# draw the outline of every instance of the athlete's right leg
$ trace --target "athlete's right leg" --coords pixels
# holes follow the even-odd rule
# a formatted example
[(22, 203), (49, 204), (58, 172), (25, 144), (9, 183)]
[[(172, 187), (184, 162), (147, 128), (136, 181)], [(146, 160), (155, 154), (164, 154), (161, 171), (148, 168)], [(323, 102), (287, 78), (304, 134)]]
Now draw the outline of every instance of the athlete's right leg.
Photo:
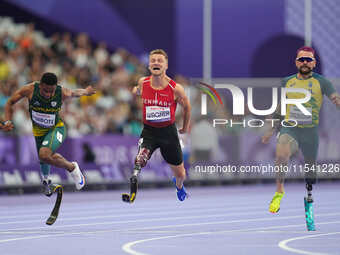
[(146, 167), (147, 162), (151, 156), (153, 151), (150, 147), (150, 149), (143, 147), (139, 147), (138, 153), (135, 159), (134, 167), (132, 175), (130, 178), (130, 194), (124, 193), (122, 195), (122, 199), (124, 202), (133, 203), (136, 198), (138, 187), (138, 175), (140, 174), (141, 170), (145, 165)]
[[(276, 150), (276, 155), (275, 164), (276, 166), (280, 166), (280, 170), (281, 169), (288, 165), (290, 157), (295, 153), (297, 152), (298, 148), (298, 144), (296, 140), (290, 135), (286, 133), (280, 135), (277, 143)], [(279, 171), (277, 174), (276, 179), (277, 189), (276, 191), (281, 193), (284, 192), (284, 171)]]
[(49, 177), (51, 166), (48, 164), (41, 162), (40, 163), (40, 168), (42, 175), (42, 182), (44, 189), (44, 194), (47, 196), (51, 196), (53, 192), (51, 187), (52, 181)]
[(157, 143), (156, 139), (154, 136), (155, 128), (152, 128), (148, 126), (144, 125), (140, 138), (138, 142), (138, 152), (135, 159), (134, 166), (133, 174), (132, 174), (131, 178), (137, 178), (143, 167), (146, 166), (147, 162), (150, 158), (152, 154), (159, 146)]
[(127, 193), (122, 194), (122, 200), (125, 202), (131, 203), (135, 200), (138, 188), (138, 177), (140, 173), (142, 168), (146, 166), (147, 162), (150, 158), (152, 154), (154, 151), (158, 146), (155, 140), (150, 132), (144, 128), (138, 143), (138, 152), (135, 159), (134, 164), (134, 168), (132, 174), (130, 178), (130, 194), (125, 194)]
[(285, 175), (284, 168), (288, 165), (290, 157), (298, 150), (298, 143), (289, 133), (284, 133), (280, 135), (277, 143), (275, 165), (279, 167), (280, 171), (276, 173), (276, 191), (272, 200), (270, 204), (269, 211), (273, 213), (277, 213), (280, 209), (280, 202), (284, 195), (284, 181)]
[(140, 147), (137, 155), (135, 159), (133, 172), (131, 177), (130, 178), (131, 190), (132, 192), (130, 193), (135, 193), (137, 192), (137, 188), (138, 176), (141, 171), (142, 168), (146, 166), (147, 162), (151, 156), (152, 152), (152, 149), (149, 149), (144, 147)]
[(47, 171), (43, 172), (45, 167), (47, 169), (46, 165), (52, 165), (61, 168), (66, 169), (71, 175), (75, 183), (77, 189), (79, 190), (83, 188), (85, 184), (85, 179), (78, 166), (77, 162), (71, 162), (67, 160), (60, 154), (54, 152), (58, 149), (65, 139), (66, 135), (65, 136), (66, 131), (64, 126), (60, 127), (57, 127), (48, 132), (45, 136), (41, 137), (36, 137), (39, 158), (42, 164), (41, 169), (44, 176)]

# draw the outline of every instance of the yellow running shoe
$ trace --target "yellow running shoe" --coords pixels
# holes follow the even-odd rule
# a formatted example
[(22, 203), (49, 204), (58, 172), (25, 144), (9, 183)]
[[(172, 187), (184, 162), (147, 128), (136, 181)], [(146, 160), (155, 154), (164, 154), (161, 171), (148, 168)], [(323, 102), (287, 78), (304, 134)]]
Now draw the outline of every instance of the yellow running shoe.
[(284, 193), (283, 191), (283, 193), (275, 192), (275, 194), (271, 202), (269, 207), (269, 211), (272, 213), (277, 213), (280, 209), (280, 204), (282, 197), (283, 199)]

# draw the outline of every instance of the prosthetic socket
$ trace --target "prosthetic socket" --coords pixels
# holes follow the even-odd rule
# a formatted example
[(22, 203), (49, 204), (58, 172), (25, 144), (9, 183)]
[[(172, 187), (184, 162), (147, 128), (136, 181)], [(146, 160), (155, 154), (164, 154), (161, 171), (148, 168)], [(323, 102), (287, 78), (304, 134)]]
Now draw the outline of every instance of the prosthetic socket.
[(133, 172), (133, 176), (137, 177), (143, 167), (146, 166), (148, 160), (150, 156), (150, 150), (146, 148), (140, 148), (135, 160), (135, 166)]

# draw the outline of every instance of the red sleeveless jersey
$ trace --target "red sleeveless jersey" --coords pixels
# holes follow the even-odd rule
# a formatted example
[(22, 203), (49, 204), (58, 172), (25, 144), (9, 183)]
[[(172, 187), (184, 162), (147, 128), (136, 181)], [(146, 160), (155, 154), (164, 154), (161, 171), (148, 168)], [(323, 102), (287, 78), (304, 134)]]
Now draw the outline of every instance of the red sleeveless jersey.
[(155, 127), (165, 127), (170, 125), (175, 122), (175, 115), (177, 104), (174, 98), (174, 88), (176, 87), (176, 83), (172, 80), (170, 80), (167, 86), (163, 89), (157, 90), (151, 87), (151, 75), (143, 80), (142, 89), (143, 113), (143, 123)]

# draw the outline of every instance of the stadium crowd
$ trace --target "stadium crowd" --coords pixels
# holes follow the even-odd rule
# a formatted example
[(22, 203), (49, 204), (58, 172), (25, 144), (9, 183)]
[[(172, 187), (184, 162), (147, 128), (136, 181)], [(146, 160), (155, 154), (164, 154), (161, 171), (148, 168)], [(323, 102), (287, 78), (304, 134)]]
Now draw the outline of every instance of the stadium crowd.
[[(4, 17), (0, 19), (0, 114), (3, 114), (4, 106), (9, 96), (18, 88), (33, 81), (38, 81), (44, 72), (54, 72), (57, 76), (61, 85), (70, 88), (83, 88), (89, 85), (94, 85), (99, 92), (89, 98), (83, 97), (78, 100), (71, 100), (64, 103), (62, 116), (68, 127), (68, 135), (72, 137), (93, 133), (115, 133), (139, 135), (142, 127), (140, 122), (141, 112), (141, 106), (140, 101), (132, 96), (130, 89), (136, 82), (138, 78), (147, 74), (147, 67), (145, 62), (122, 48), (117, 48), (113, 53), (109, 50), (104, 42), (92, 43), (87, 35), (83, 33), (72, 35), (68, 32), (60, 34), (56, 33), (49, 37), (36, 30), (34, 24), (15, 24), (11, 18)], [(27, 110), (28, 102), (22, 102), (16, 107), (13, 121), (16, 128), (14, 133), (21, 134), (31, 134), (31, 124)]]

